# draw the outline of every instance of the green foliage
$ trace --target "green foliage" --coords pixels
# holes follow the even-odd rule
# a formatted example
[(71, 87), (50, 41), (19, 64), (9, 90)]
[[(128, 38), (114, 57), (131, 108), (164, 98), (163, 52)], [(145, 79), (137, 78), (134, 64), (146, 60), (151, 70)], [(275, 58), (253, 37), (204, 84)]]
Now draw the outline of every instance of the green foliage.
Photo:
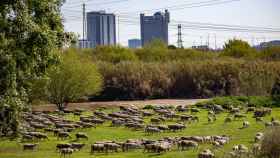
[[(6, 115), (4, 120), (0, 120), (1, 129), (0, 134), (16, 134), (18, 125), (17, 121), (18, 115), (26, 102), (27, 94), (30, 88), (30, 81), (34, 78), (42, 76), (45, 73), (46, 69), (56, 61), (56, 57), (55, 52), (64, 45), (65, 39), (63, 26), (60, 12), (60, 8), (63, 2), (62, 0), (44, 0), (40, 1), (36, 0), (30, 0), (26, 1), (1, 1), (0, 6), (0, 70), (1, 74), (0, 79), (0, 96), (1, 100), (0, 109), (6, 111), (1, 113)], [(3, 131), (3, 129), (10, 129), (13, 131)]]
[(140, 60), (145, 61), (163, 61), (167, 60), (168, 48), (166, 44), (162, 41), (157, 39), (155, 40), (154, 40), (148, 44), (145, 45), (144, 48), (140, 49), (137, 49), (135, 52), (137, 56), (138, 56)]
[(225, 43), (224, 48), (224, 53), (222, 55), (234, 57), (239, 58), (244, 57), (251, 58), (255, 56), (257, 51), (250, 47), (250, 45), (246, 42), (241, 40), (233, 39), (234, 40), (229, 40), (228, 43)]
[(177, 98), (206, 98), (218, 96), (244, 95), (245, 94), (249, 96), (270, 96), (276, 74), (279, 74), (280, 66), (280, 62), (249, 62), (242, 60), (224, 59), (222, 60), (216, 60), (190, 61), (186, 62), (182, 61), (176, 61), (163, 63), (157, 62), (122, 62), (115, 64), (104, 62), (97, 63), (99, 70), (104, 78), (104, 88), (101, 94), (100, 98), (107, 99), (132, 99), (155, 98), (168, 98), (172, 97)]
[(271, 94), (272, 97), (275, 101), (280, 102), (280, 78), (278, 77), (273, 86)]
[(279, 158), (280, 156), (280, 129), (279, 127), (275, 127), (271, 129), (269, 129), (265, 132), (264, 137), (261, 143), (261, 150), (260, 157), (275, 158)]
[(47, 86), (48, 90), (48, 98), (50, 102), (56, 104), (59, 110), (64, 110), (65, 106), (64, 103), (76, 101), (78, 99), (84, 96), (97, 94), (101, 90), (102, 80), (100, 75), (98, 72), (96, 67), (88, 58), (78, 54), (74, 52), (68, 51), (70, 52), (65, 52), (62, 56), (61, 63), (57, 67), (53, 67), (49, 70), (48, 75), (50, 79)]
[(105, 61), (109, 62), (116, 63), (123, 61), (137, 61), (138, 59), (136, 55), (130, 49), (124, 48), (120, 46), (99, 46), (94, 49), (93, 49), (92, 53), (94, 60), (99, 61)]
[(261, 59), (270, 60), (268, 61), (274, 60), (272, 61), (279, 60), (280, 58), (280, 46), (270, 46), (262, 50), (260, 55), (259, 55)]

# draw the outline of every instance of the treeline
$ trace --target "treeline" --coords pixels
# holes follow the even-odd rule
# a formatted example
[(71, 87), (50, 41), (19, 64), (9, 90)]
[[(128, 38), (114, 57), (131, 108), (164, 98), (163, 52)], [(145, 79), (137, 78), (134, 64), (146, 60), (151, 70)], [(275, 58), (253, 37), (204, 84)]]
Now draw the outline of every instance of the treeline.
[(269, 96), (276, 81), (277, 76), (280, 74), (280, 62), (249, 61), (237, 59), (224, 59), (222, 60), (187, 61), (186, 62), (178, 61), (164, 63), (156, 62), (152, 63), (138, 62), (121, 62), (117, 64), (102, 62), (98, 63), (98, 67), (104, 79), (104, 85), (102, 93), (95, 98), (104, 99), (137, 99), (160, 98), (206, 98), (218, 96), (234, 96), (238, 95), (255, 96)]

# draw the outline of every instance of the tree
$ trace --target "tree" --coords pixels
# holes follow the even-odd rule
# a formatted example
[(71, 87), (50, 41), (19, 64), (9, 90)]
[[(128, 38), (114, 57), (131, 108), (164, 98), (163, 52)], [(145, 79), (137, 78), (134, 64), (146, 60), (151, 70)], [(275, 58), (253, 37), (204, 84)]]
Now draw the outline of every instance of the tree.
[(235, 58), (246, 57), (252, 57), (256, 54), (256, 50), (252, 48), (251, 47), (248, 43), (248, 42), (236, 39), (232, 39), (234, 40), (229, 40), (224, 46), (224, 51), (223, 55), (228, 56), (237, 57)]
[(33, 78), (42, 76), (46, 73), (47, 68), (54, 64), (57, 60), (56, 54), (57, 50), (63, 46), (66, 38), (64, 35), (64, 31), (60, 12), (60, 8), (63, 4), (63, 0), (13, 0), (1, 0), (0, 7), (0, 87), (0, 135), (8, 136), (9, 135), (15, 135), (17, 132), (19, 123), (18, 118), (22, 109), (27, 108), (27, 95), (30, 88), (30, 82)]
[(101, 76), (98, 72), (96, 66), (89, 59), (89, 57), (82, 56), (74, 52), (69, 51), (64, 53), (61, 58), (61, 63), (56, 67), (51, 68), (48, 73), (49, 79), (50, 77), (47, 87), (48, 98), (50, 102), (56, 104), (59, 110), (62, 111), (65, 109), (68, 102), (72, 102), (77, 100), (84, 96), (91, 95), (95, 94), (101, 90), (102, 80)]

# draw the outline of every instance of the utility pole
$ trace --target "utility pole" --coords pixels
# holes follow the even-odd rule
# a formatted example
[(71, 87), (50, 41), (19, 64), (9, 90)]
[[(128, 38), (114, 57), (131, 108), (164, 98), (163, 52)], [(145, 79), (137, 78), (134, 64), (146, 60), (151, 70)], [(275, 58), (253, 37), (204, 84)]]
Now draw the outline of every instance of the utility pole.
[(182, 26), (180, 23), (178, 26), (178, 37), (177, 42), (178, 48), (183, 48), (182, 34)]
[(83, 35), (82, 44), (82, 48), (85, 48), (85, 36), (86, 32), (85, 34), (86, 30), (86, 15), (85, 8), (85, 4), (84, 2), (82, 6), (83, 10)]

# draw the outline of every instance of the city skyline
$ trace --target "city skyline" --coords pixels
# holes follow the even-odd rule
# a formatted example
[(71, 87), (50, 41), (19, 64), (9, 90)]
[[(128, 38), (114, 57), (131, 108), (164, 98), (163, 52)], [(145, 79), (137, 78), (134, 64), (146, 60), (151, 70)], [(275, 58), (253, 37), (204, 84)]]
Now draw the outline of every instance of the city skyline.
[[(265, 1), (257, 0), (239, 0), (231, 1), (227, 0), (213, 1), (182, 1), (176, 1), (177, 5), (170, 0), (164, 1), (160, 0), (156, 1), (150, 1), (144, 0), (140, 2), (133, 0), (120, 1), (115, 0), (101, 1), (95, 1), (85, 0), (86, 12), (90, 11), (107, 10), (105, 11), (115, 13), (118, 19), (117, 28), (117, 41), (126, 47), (128, 39), (139, 38), (141, 37), (140, 30), (140, 13), (152, 14), (158, 11), (164, 11), (165, 8), (169, 10), (172, 15), (169, 31), (170, 44), (176, 45), (177, 41), (177, 24), (183, 24), (182, 34), (185, 47), (190, 47), (193, 45), (199, 45), (207, 43), (209, 38), (210, 47), (221, 47), (224, 42), (235, 37), (248, 41), (250, 44), (254, 43), (255, 45), (265, 41), (275, 40), (280, 39), (280, 34), (278, 31), (280, 27), (280, 16), (277, 12), (277, 6), (280, 6), (280, 2), (276, 0), (269, 0)], [(65, 27), (67, 31), (71, 31), (79, 33), (81, 36), (82, 30), (82, 11), (81, 7), (82, 1), (78, 0), (71, 0), (66, 3), (62, 9), (63, 14), (65, 18)], [(262, 33), (258, 32), (233, 30), (234, 31), (217, 29), (216, 25), (211, 24), (218, 24), (220, 28), (222, 23), (231, 26), (249, 26), (253, 28), (273, 28), (277, 29), (277, 32)], [(205, 25), (208, 29), (200, 28)], [(201, 26), (197, 24), (202, 22)]]

